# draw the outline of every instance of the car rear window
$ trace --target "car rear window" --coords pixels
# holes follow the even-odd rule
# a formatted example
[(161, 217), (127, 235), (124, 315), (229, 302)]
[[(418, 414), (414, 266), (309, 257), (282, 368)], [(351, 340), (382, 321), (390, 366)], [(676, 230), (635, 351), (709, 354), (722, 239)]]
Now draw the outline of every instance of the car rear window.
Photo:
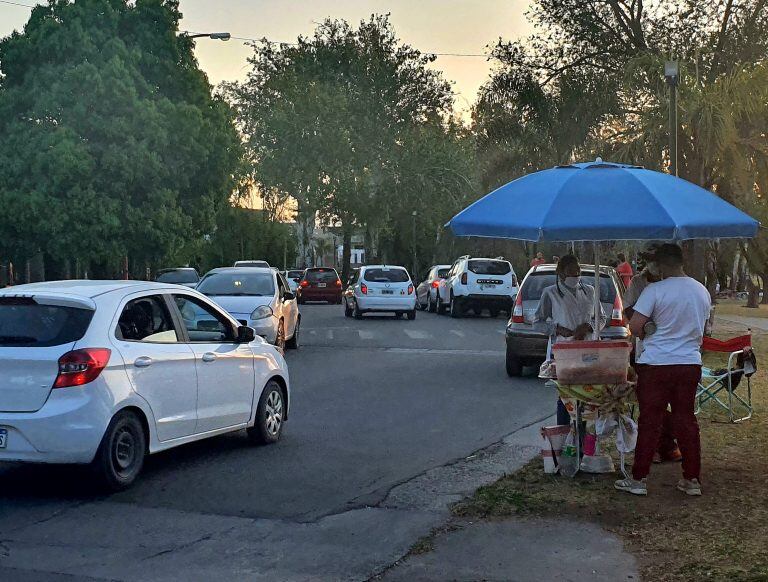
[(304, 271), (300, 270), (293, 270), (287, 272), (287, 277), (292, 279), (296, 278), (300, 278), (304, 275)]
[(447, 278), (449, 271), (450, 273), (450, 268), (443, 268), (438, 270), (437, 275), (438, 277), (443, 279)]
[(371, 268), (364, 271), (364, 280), (369, 282), (396, 283), (402, 283), (410, 281), (407, 271), (400, 268)]
[(338, 280), (338, 275), (336, 271), (332, 269), (311, 269), (306, 271), (304, 278), (310, 283), (323, 282), (334, 282)]
[(186, 283), (196, 283), (199, 279), (199, 277), (195, 271), (180, 270), (178, 271), (171, 271), (160, 274), (157, 278), (157, 282), (177, 284)]
[(83, 337), (90, 323), (94, 312), (88, 309), (61, 306), (41, 305), (31, 299), (1, 298), (0, 303), (0, 347), (49, 347), (75, 342)]
[(470, 260), (468, 263), (468, 269), (472, 272), (479, 275), (505, 275), (510, 273), (511, 267), (509, 263), (505, 261), (491, 260)]
[(205, 277), (198, 286), (197, 290), (209, 296), (266, 296), (274, 294), (274, 277), (270, 272), (252, 273), (245, 270), (241, 273), (213, 273)]
[[(543, 292), (546, 288), (556, 284), (556, 275), (553, 271), (549, 273), (532, 273), (526, 280), (521, 291), (523, 301), (536, 301), (540, 300)], [(616, 290), (614, 281), (608, 274), (602, 273), (600, 279), (600, 301), (603, 303), (613, 303), (616, 296)], [(582, 280), (586, 285), (594, 285), (594, 274), (589, 272), (582, 273)]]

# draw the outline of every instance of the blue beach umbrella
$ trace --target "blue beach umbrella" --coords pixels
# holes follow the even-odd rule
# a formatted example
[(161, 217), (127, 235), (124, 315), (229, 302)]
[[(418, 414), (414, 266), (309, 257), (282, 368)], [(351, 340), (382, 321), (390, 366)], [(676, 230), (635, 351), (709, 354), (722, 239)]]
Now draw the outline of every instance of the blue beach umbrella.
[[(548, 241), (689, 240), (694, 239), (751, 238), (757, 234), (759, 222), (711, 192), (678, 177), (630, 165), (604, 162), (599, 158), (594, 162), (565, 165), (523, 176), (495, 190), (458, 213), (448, 224), (455, 235), (511, 239), (536, 242)], [(595, 244), (595, 266), (599, 265), (598, 248)], [(599, 294), (595, 293), (596, 315), (599, 310)]]

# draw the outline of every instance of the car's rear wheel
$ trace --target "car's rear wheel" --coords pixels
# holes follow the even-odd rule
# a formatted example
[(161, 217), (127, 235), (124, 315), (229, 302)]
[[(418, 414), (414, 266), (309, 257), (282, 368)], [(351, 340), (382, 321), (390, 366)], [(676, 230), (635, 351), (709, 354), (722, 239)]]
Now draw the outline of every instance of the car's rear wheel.
[(299, 338), (300, 332), (301, 318), (297, 318), (293, 336), (290, 339), (286, 341), (286, 347), (289, 349), (298, 349), (300, 344), (299, 342), (300, 336)]
[(506, 353), (506, 371), (508, 376), (513, 377), (520, 377), (523, 372), (523, 361), (513, 352), (509, 346), (507, 346)]
[(460, 318), (462, 315), (462, 311), (461, 306), (458, 299), (456, 299), (452, 294), (450, 301), (450, 316), (454, 318)]
[(131, 486), (141, 471), (147, 450), (146, 439), (142, 423), (137, 414), (131, 411), (122, 411), (113, 417), (103, 437), (91, 467), (101, 485), (110, 491), (118, 491), (123, 490)]
[(432, 298), (432, 294), (428, 292), (427, 299), (427, 303), (426, 310), (429, 312), (434, 313), (436, 309), (435, 304)]
[(439, 293), (437, 293), (436, 296), (436, 301), (435, 312), (439, 315), (441, 315), (445, 313), (445, 307), (441, 301)]
[(410, 320), (415, 320), (416, 318), (416, 311), (415, 309), (408, 312), (407, 313), (407, 319)]
[(261, 395), (256, 412), (254, 426), (247, 429), (247, 434), (252, 441), (258, 444), (272, 444), (278, 441), (282, 432), (285, 416), (285, 403), (281, 386), (274, 380), (269, 380)]

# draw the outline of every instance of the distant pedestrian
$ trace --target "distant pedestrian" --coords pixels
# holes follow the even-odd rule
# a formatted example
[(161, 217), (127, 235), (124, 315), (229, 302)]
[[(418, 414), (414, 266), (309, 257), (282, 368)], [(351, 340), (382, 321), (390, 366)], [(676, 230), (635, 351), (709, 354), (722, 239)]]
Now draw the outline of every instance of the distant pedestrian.
[(542, 252), (538, 252), (535, 257), (531, 262), (531, 267), (535, 267), (540, 265), (546, 263), (546, 261)]
[[(682, 453), (683, 478), (677, 483), (677, 489), (689, 495), (701, 495), (700, 472), (701, 457), (699, 429), (695, 414), (695, 397), (701, 374), (701, 358), (700, 347), (710, 310), (710, 297), (706, 288), (700, 283), (684, 274), (682, 248), (673, 244), (664, 244), (657, 249), (656, 256), (661, 281), (646, 286), (636, 304), (630, 325), (632, 333), (643, 340), (643, 352), (638, 358), (638, 373), (637, 396), (640, 410), (638, 438), (631, 477), (614, 482), (616, 489), (638, 495), (647, 495), (646, 482), (662, 429), (664, 415), (667, 406), (671, 406), (675, 435)], [(653, 321), (655, 329), (652, 334), (646, 332), (646, 323)]]
[(625, 288), (628, 288), (632, 279), (634, 273), (631, 264), (627, 262), (625, 255), (623, 253), (619, 253), (617, 256), (619, 263), (616, 269), (622, 280), (624, 284)]

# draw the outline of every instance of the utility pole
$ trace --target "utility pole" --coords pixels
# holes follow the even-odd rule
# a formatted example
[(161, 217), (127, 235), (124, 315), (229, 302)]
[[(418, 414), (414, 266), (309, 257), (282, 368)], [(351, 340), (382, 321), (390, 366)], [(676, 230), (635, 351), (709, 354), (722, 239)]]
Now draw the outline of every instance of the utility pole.
[(678, 176), (677, 149), (677, 136), (678, 132), (677, 113), (677, 87), (679, 83), (679, 65), (677, 61), (667, 61), (665, 64), (665, 78), (670, 88), (669, 119), (669, 133), (670, 165), (669, 171), (671, 175)]
[(412, 213), (412, 236), (413, 258), (413, 263), (412, 268), (411, 275), (414, 279), (416, 277), (417, 261), (416, 236), (416, 223), (417, 211), (414, 210)]

